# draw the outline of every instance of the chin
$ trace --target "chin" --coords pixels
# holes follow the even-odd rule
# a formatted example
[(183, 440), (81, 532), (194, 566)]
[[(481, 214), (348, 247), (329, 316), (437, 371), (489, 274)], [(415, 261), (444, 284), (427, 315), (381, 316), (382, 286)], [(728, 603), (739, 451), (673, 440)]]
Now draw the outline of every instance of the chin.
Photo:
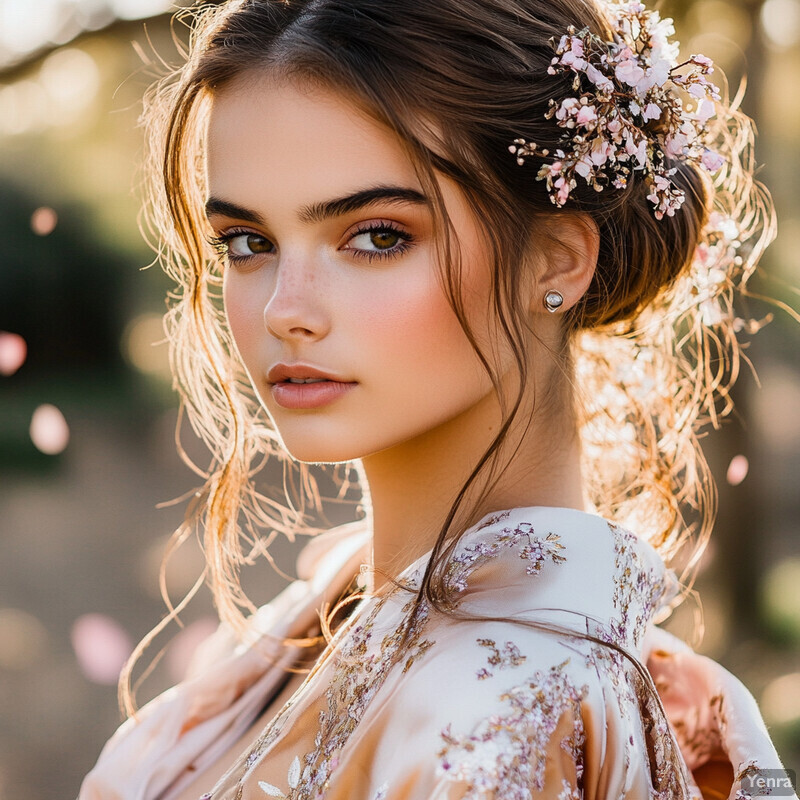
[(353, 446), (317, 440), (313, 441), (307, 441), (287, 440), (282, 438), (283, 446), (289, 455), (296, 461), (308, 464), (333, 464), (357, 460), (362, 457), (363, 452)]

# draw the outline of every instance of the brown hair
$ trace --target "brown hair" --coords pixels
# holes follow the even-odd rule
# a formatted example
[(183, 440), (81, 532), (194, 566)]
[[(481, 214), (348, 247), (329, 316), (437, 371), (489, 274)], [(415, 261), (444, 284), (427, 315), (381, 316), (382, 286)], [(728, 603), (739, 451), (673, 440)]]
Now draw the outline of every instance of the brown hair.
[[(212, 465), (201, 473), (206, 481), (175, 541), (182, 541), (197, 525), (203, 529), (209, 580), (221, 617), (235, 623), (248, 603), (237, 580), (240, 566), (265, 549), (264, 534), (308, 532), (305, 499), (320, 500), (306, 465), (289, 464), (238, 362), (220, 307), (220, 265), (209, 257), (202, 207), (202, 125), (211, 96), (244, 70), (270, 69), (345, 93), (375, 119), (395, 132), (408, 151), (434, 210), (444, 279), (454, 311), (501, 397), (498, 373), (477, 346), (460, 306), (459, 258), (435, 175), (443, 174), (457, 182), (483, 229), (492, 259), (494, 308), (526, 384), (525, 336), (527, 311), (520, 302), (524, 258), (533, 240), (546, 241), (553, 215), (588, 214), (600, 230), (600, 250), (594, 280), (582, 300), (564, 315), (563, 349), (554, 355), (575, 392), (590, 497), (602, 515), (633, 528), (670, 560), (696, 533), (695, 565), (708, 537), (714, 513), (714, 488), (696, 438), (699, 430), (730, 411), (728, 392), (740, 365), (731, 297), (743, 286), (775, 232), (769, 193), (753, 179), (752, 122), (737, 109), (740, 99), (718, 102), (713, 144), (727, 161), (713, 181), (689, 162), (675, 162), (675, 182), (686, 192), (686, 202), (674, 217), (654, 218), (644, 182), (635, 173), (625, 189), (576, 187), (568, 208), (554, 208), (533, 164), (518, 166), (507, 147), (518, 137), (555, 151), (562, 130), (545, 118), (549, 99), (569, 93), (571, 77), (546, 74), (553, 51), (550, 41), (573, 25), (612, 39), (600, 1), (584, 0), (238, 0), (197, 12), (185, 64), (152, 88), (146, 109), (153, 175), (149, 218), (165, 268), (180, 287), (167, 318), (175, 380), (193, 428), (212, 450)], [(522, 392), (505, 410), (505, 423), (461, 490), (443, 524), (417, 598), (447, 608), (442, 573), (460, 532), (476, 519), (461, 508), (468, 490), (481, 479), (484, 492), (500, 470), (497, 454), (520, 407)], [(277, 457), (300, 474), (302, 488), (285, 504), (257, 493), (252, 484), (253, 464)], [(704, 269), (723, 276), (711, 291), (698, 283), (698, 252)], [(731, 218), (738, 228), (735, 246), (720, 232)], [(348, 487), (357, 463), (345, 466), (344, 489)], [(698, 519), (687, 525), (686, 511)]]

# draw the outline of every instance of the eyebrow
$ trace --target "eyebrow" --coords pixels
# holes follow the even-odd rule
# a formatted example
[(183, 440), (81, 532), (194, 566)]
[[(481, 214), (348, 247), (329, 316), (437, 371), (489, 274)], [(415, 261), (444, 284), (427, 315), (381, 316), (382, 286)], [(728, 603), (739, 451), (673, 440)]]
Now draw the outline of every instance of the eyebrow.
[[(353, 212), (377, 203), (427, 205), (429, 200), (420, 192), (410, 188), (394, 186), (377, 186), (352, 193), (342, 197), (305, 206), (298, 213), (299, 218), (305, 223), (314, 223)], [(265, 225), (265, 219), (257, 212), (226, 200), (211, 196), (205, 204), (206, 217), (217, 215), (240, 219), (259, 225)]]

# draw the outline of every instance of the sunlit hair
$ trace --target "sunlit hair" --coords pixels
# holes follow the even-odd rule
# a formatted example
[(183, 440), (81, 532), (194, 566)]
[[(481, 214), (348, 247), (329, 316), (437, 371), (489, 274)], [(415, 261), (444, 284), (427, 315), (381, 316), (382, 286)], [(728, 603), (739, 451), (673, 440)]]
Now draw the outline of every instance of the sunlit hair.
[[(239, 585), (239, 568), (264, 554), (275, 535), (313, 532), (307, 511), (318, 507), (319, 492), (307, 465), (294, 463), (282, 448), (239, 363), (220, 303), (222, 266), (209, 250), (204, 214), (203, 131), (212, 97), (246, 69), (265, 70), (339, 92), (396, 134), (410, 158), (433, 209), (443, 281), (455, 312), (498, 393), (506, 420), (459, 493), (442, 527), (417, 598), (447, 610), (443, 571), (460, 532), (477, 520), (474, 509), (503, 473), (498, 454), (520, 409), (527, 376), (524, 346), (529, 325), (521, 287), (532, 244), (566, 247), (552, 235), (554, 217), (581, 214), (600, 228), (600, 252), (594, 280), (582, 300), (563, 315), (563, 347), (552, 355), (574, 404), (590, 498), (602, 515), (632, 529), (671, 562), (687, 543), (695, 544), (681, 577), (687, 591), (713, 522), (716, 494), (696, 437), (731, 411), (730, 392), (742, 359), (736, 334), (751, 324), (734, 316), (733, 295), (743, 288), (776, 230), (770, 195), (754, 178), (752, 121), (739, 110), (741, 96), (718, 103), (713, 146), (727, 161), (713, 180), (689, 163), (678, 163), (674, 181), (687, 195), (676, 216), (655, 220), (643, 184), (634, 174), (626, 189), (597, 192), (579, 184), (565, 209), (554, 209), (534, 165), (519, 167), (507, 148), (518, 136), (555, 151), (561, 130), (545, 117), (549, 98), (562, 96), (572, 83), (570, 76), (546, 74), (553, 51), (549, 41), (573, 25), (612, 38), (600, 0), (241, 0), (194, 12), (191, 42), (184, 65), (159, 82), (147, 96), (145, 115), (152, 178), (147, 218), (165, 269), (177, 285), (167, 317), (173, 373), (189, 422), (211, 451), (211, 463), (175, 542), (202, 530), (209, 583), (221, 618), (241, 628), (242, 612), (251, 608)], [(522, 377), (520, 395), (509, 402), (501, 393), (499, 368), (477, 346), (461, 305), (459, 253), (436, 177), (444, 174), (458, 184), (486, 238), (493, 275), (493, 305)], [(285, 464), (284, 495), (269, 497), (256, 491), (252, 478), (270, 458)], [(342, 495), (362, 476), (359, 461), (340, 466)], [(128, 668), (121, 684), (126, 711), (133, 712)]]

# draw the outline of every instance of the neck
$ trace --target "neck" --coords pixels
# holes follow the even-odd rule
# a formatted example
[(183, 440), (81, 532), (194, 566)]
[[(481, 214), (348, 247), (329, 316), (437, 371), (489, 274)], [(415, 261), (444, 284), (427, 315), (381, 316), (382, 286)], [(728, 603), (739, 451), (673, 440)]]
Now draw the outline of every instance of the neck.
[[(493, 392), (467, 411), (420, 436), (362, 459), (372, 513), (374, 584), (375, 589), (432, 548), (449, 511), (461, 488), (501, 427), (501, 413)], [(534, 415), (532, 424), (524, 431), (527, 404), (524, 403), (499, 452), (499, 481), (478, 501), (482, 480), (466, 494), (454, 524), (464, 529), (492, 511), (525, 506), (556, 506), (583, 510), (587, 509), (580, 469), (580, 447), (572, 415), (564, 410), (570, 404), (558, 403), (562, 415)], [(462, 516), (475, 506), (467, 520)]]

